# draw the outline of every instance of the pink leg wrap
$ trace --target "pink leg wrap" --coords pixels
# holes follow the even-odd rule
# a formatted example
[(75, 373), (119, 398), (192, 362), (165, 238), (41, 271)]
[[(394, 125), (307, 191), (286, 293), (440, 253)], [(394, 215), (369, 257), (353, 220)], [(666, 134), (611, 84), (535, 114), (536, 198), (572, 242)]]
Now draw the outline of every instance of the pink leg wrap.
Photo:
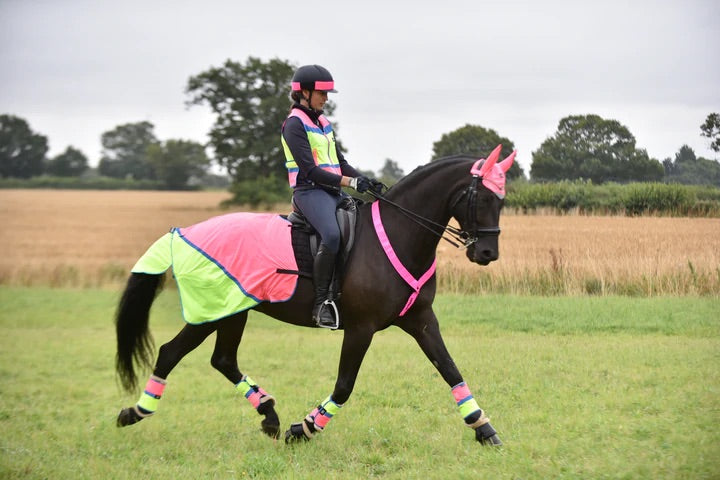
[[(314, 424), (314, 429), (317, 431), (322, 431), (334, 415), (337, 414), (342, 406), (337, 404), (333, 401), (331, 396), (328, 396), (324, 402), (313, 410), (305, 419), (305, 423)], [(309, 438), (312, 435), (308, 435)]]
[(256, 391), (253, 389), (247, 392), (246, 397), (253, 407), (257, 409), (261, 402), (260, 399), (264, 396), (268, 395), (268, 393), (258, 386), (258, 390)]
[(469, 387), (464, 382), (457, 385), (452, 389), (452, 393), (455, 399), (456, 403), (460, 403), (463, 400), (469, 397), (472, 397)]
[(476, 428), (489, 421), (482, 410), (478, 405), (465, 382), (463, 382), (452, 388), (452, 393), (461, 414), (467, 426), (472, 428)]
[(245, 397), (256, 410), (262, 403), (269, 401), (274, 401), (274, 398), (263, 389), (256, 384), (252, 379), (245, 375), (240, 382), (236, 385), (236, 389), (245, 396)]
[(154, 396), (157, 398), (161, 397), (166, 386), (166, 384), (161, 382), (155, 378), (151, 376), (148, 381), (145, 387), (144, 391), (149, 394)]
[(332, 416), (327, 414), (327, 412), (320, 413), (320, 409), (316, 408), (310, 413), (310, 417), (314, 418), (314, 423), (318, 429), (323, 430), (332, 417)]

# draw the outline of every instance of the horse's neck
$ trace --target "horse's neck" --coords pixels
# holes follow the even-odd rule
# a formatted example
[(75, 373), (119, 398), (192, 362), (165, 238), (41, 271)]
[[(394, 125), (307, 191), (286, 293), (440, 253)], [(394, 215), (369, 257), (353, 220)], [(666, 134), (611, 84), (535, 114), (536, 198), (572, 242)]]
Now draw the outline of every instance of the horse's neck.
[[(394, 206), (381, 201), (380, 208), (382, 223), (392, 246), (401, 262), (413, 273), (417, 275), (425, 271), (433, 263), (442, 231), (441, 227), (420, 220), (414, 221)], [(444, 228), (448, 223), (451, 217), (447, 204), (447, 200), (437, 186), (431, 186), (428, 181), (422, 184), (414, 185), (399, 193), (388, 198), (410, 211)]]

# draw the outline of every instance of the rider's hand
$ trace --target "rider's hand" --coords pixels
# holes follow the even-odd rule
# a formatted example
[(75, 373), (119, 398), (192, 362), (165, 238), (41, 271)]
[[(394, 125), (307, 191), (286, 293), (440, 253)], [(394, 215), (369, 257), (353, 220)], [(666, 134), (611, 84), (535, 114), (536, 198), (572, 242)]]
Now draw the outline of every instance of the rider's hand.
[(371, 186), (371, 180), (364, 176), (359, 176), (351, 179), (350, 182), (350, 187), (354, 189), (360, 193), (366, 192)]
[(387, 188), (383, 183), (373, 178), (369, 179), (371, 185), (370, 190), (375, 193), (380, 194), (382, 193), (383, 188)]

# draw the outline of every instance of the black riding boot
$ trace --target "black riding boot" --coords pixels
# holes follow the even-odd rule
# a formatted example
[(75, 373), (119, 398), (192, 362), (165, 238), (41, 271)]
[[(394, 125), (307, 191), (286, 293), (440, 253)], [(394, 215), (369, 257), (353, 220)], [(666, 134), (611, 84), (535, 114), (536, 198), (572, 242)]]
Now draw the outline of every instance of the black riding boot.
[(336, 317), (337, 313), (331, 290), (331, 284), (335, 266), (336, 254), (330, 251), (326, 246), (321, 244), (314, 260), (314, 272), (315, 300), (312, 314), (314, 320), (319, 327), (337, 329), (339, 325), (339, 317)]

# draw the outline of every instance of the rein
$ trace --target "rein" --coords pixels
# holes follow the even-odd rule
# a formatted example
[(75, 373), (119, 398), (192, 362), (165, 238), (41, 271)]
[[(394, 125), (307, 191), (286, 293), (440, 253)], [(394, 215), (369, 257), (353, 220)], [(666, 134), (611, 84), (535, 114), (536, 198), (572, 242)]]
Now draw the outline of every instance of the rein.
[[(461, 229), (448, 225), (442, 225), (405, 208), (398, 204), (386, 198), (380, 193), (370, 190), (367, 192), (376, 199), (386, 203), (395, 207), (405, 216), (425, 229), (459, 249), (466, 249), (478, 241), (481, 236), (497, 236), (501, 233), (499, 227), (475, 227), (477, 208), (477, 185), (480, 177), (474, 174), (471, 185), (453, 202), (452, 210), (464, 196), (468, 194), (467, 213), (471, 227), (469, 231)], [(428, 224), (437, 227), (440, 231), (434, 229), (427, 225)]]

